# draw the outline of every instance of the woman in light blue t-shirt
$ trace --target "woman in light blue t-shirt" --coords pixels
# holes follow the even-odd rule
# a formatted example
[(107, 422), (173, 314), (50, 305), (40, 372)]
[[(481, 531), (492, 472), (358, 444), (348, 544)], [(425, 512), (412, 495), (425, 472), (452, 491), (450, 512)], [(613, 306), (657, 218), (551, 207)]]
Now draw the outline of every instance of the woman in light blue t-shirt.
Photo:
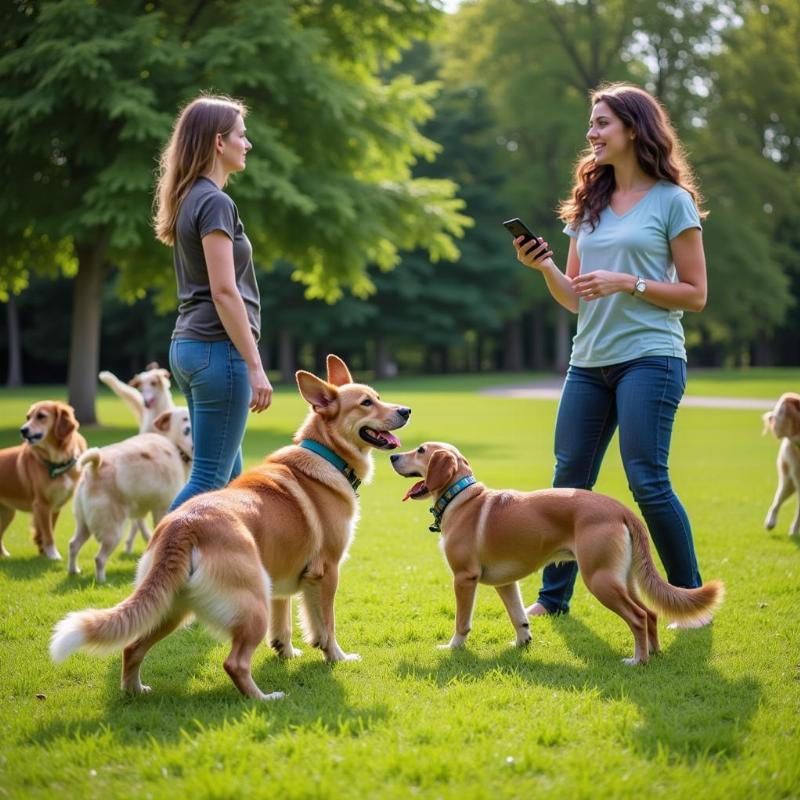
[[(620, 451), (631, 491), (646, 521), (670, 583), (690, 589), (702, 585), (688, 517), (669, 480), (668, 456), (674, 417), (686, 385), (686, 356), (681, 318), (684, 311), (701, 311), (706, 303), (707, 287), (698, 194), (679, 142), (661, 105), (642, 88), (614, 83), (594, 91), (587, 138), (590, 145), (578, 162), (572, 196), (559, 208), (570, 242), (565, 273), (554, 264), (547, 242), (515, 240), (519, 262), (541, 272), (554, 299), (579, 317), (570, 363), (559, 407), (555, 435), (555, 486), (592, 489), (612, 434), (619, 428)], [(567, 612), (577, 571), (575, 562), (547, 566), (537, 602), (527, 610), (530, 616)], [(692, 626), (707, 624), (710, 618), (695, 621)]]

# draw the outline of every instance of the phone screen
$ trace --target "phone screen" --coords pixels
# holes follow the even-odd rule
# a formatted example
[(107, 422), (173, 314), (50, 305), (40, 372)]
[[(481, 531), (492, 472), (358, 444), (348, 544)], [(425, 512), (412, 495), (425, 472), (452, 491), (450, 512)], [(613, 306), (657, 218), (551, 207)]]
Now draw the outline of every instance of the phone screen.
[(518, 218), (515, 218), (504, 221), (503, 224), (515, 238), (522, 236), (524, 237), (523, 245), (524, 244), (532, 240), (542, 241)]

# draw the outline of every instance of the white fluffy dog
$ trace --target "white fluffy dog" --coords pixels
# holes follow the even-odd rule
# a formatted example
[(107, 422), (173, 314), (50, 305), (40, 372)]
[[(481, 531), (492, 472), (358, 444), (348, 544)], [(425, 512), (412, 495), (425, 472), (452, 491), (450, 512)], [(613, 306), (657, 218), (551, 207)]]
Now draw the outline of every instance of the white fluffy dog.
[(183, 406), (162, 413), (154, 422), (156, 433), (143, 433), (106, 447), (88, 449), (78, 462), (83, 472), (75, 494), (74, 511), (76, 530), (69, 544), (69, 572), (73, 574), (81, 572), (76, 562), (79, 551), (92, 534), (102, 544), (95, 559), (96, 581), (105, 582), (105, 564), (122, 537), (124, 522), (128, 517), (141, 518), (152, 512), (155, 525), (164, 516), (170, 504), (187, 480), (193, 451), (188, 409)]

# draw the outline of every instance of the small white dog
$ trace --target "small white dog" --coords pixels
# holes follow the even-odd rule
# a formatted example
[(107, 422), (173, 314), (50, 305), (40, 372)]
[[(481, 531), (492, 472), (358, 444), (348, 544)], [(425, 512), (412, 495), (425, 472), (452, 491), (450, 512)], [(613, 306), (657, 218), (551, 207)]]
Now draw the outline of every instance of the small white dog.
[[(154, 422), (162, 413), (175, 407), (170, 389), (170, 373), (156, 362), (151, 362), (146, 366), (145, 370), (137, 374), (126, 384), (109, 371), (101, 371), (97, 377), (125, 402), (134, 413), (138, 422), (140, 434), (155, 431)], [(132, 520), (125, 548), (125, 553), (131, 553), (137, 532), (141, 532), (143, 538), (148, 542), (151, 534), (143, 518)]]
[(800, 394), (789, 392), (782, 394), (773, 411), (763, 414), (765, 429), (770, 429), (781, 442), (777, 460), (778, 486), (765, 520), (765, 529), (770, 530), (775, 527), (780, 506), (794, 493), (798, 493), (798, 507), (789, 530), (789, 535), (794, 536), (800, 533)]
[(96, 581), (104, 583), (106, 561), (123, 536), (123, 524), (128, 517), (140, 518), (152, 512), (155, 525), (164, 516), (170, 504), (187, 480), (193, 451), (188, 409), (182, 406), (161, 413), (154, 423), (157, 433), (143, 433), (106, 447), (89, 449), (79, 459), (82, 475), (74, 497), (75, 532), (69, 543), (69, 574), (80, 573), (77, 563), (78, 552), (92, 534), (102, 544), (95, 560)]

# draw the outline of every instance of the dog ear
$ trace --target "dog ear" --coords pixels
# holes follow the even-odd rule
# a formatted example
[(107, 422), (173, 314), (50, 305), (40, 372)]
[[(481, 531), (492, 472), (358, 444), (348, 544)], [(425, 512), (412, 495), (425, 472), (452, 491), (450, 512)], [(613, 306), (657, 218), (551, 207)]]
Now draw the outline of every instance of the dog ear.
[(55, 421), (53, 429), (57, 441), (63, 441), (74, 432), (78, 429), (79, 425), (74, 415), (74, 412), (71, 406), (64, 404), (58, 404), (55, 408)]
[(140, 387), (142, 382), (141, 378), (139, 374), (138, 374), (128, 381), (129, 385), (136, 388)]
[(167, 381), (169, 381), (171, 377), (170, 371), (164, 368), (160, 368), (158, 371), (158, 374)]
[(454, 454), (446, 450), (438, 450), (433, 455), (428, 464), (425, 477), (425, 484), (430, 491), (434, 492), (447, 486), (452, 480), (457, 470), (457, 460)]
[(348, 368), (343, 360), (334, 354), (327, 355), (327, 381), (335, 386), (339, 386), (354, 382)]
[(151, 371), (149, 370), (159, 369), (159, 363), (156, 361), (152, 361), (147, 364), (145, 368), (145, 371)]
[(800, 397), (791, 396), (785, 399), (784, 401), (786, 408), (787, 416), (790, 422), (791, 437), (800, 434)]
[(161, 413), (152, 423), (154, 428), (165, 433), (169, 431), (171, 423), (172, 412), (168, 410)]
[(773, 430), (775, 416), (774, 411), (768, 411), (770, 412), (765, 412), (762, 416), (763, 427), (762, 432), (762, 436), (768, 432)]
[(338, 392), (335, 386), (304, 370), (297, 370), (296, 375), (296, 380), (301, 395), (312, 407), (315, 412), (321, 413), (328, 409), (338, 398)]

